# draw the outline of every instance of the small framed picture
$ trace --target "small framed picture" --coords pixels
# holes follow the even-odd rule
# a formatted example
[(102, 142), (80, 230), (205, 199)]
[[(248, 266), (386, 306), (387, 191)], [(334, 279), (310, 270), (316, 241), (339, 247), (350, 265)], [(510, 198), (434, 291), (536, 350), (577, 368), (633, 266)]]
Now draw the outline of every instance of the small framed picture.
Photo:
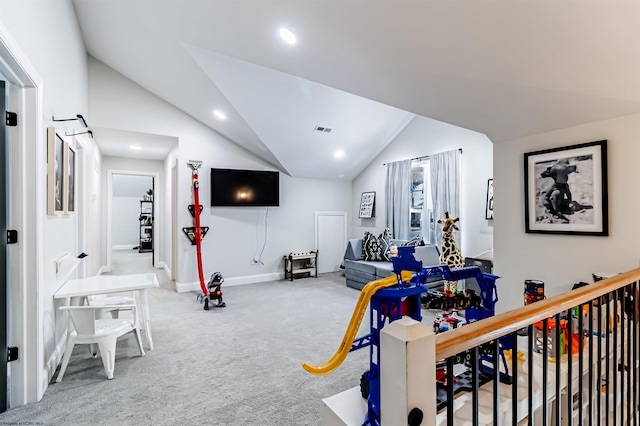
[(526, 153), (524, 154), (525, 212), (525, 227), (527, 233), (538, 233), (608, 236), (607, 150), (607, 140), (598, 141)]
[(63, 196), (63, 186), (64, 178), (63, 161), (65, 142), (60, 135), (57, 134), (54, 126), (47, 128), (47, 214), (53, 215), (64, 211)]
[(361, 198), (359, 213), (359, 218), (370, 218), (375, 217), (375, 191), (370, 192), (363, 192)]
[(76, 172), (75, 174), (76, 166), (76, 150), (67, 143), (65, 143), (64, 148), (63, 159), (64, 171), (63, 196), (64, 213), (70, 213), (75, 211), (75, 182)]
[(493, 220), (493, 179), (488, 179), (487, 190), (486, 206), (485, 213), (485, 219), (489, 220)]

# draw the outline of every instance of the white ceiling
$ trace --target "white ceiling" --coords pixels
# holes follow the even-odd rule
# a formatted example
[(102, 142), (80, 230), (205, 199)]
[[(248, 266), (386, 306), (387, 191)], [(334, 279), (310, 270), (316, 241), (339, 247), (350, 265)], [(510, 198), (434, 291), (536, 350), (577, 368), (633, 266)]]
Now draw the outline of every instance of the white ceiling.
[[(173, 105), (294, 177), (353, 179), (417, 114), (480, 132), (497, 142), (603, 119), (640, 112), (640, 24), (640, 2), (608, 0), (579, 1), (565, 0), (366, 0), (73, 0), (88, 53)], [(295, 46), (286, 45), (276, 34), (281, 25), (290, 28), (299, 40)], [(214, 109), (224, 110), (228, 118), (222, 122), (212, 115)], [(330, 127), (332, 132), (312, 132), (315, 126)], [(338, 148), (346, 152), (342, 160), (332, 157)], [(109, 145), (94, 134), (102, 149)]]
[(154, 160), (163, 160), (177, 142), (177, 138), (167, 136), (157, 135), (114, 129), (92, 127), (93, 135), (100, 147), (101, 153), (106, 156), (110, 156), (136, 158)]

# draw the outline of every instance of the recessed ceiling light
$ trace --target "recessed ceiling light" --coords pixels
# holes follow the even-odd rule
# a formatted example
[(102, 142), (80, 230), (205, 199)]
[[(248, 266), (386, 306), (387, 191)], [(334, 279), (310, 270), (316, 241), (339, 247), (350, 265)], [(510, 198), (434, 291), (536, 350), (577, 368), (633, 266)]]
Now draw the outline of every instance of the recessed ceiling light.
[(335, 152), (334, 155), (335, 158), (340, 158), (344, 157), (345, 153), (343, 150), (339, 150)]
[(279, 33), (280, 37), (288, 44), (292, 45), (296, 44), (296, 37), (294, 33), (290, 30), (286, 28), (280, 28)]
[(141, 146), (133, 145), (131, 145), (130, 148), (131, 150), (135, 150), (139, 151), (142, 150)]
[(213, 112), (214, 116), (221, 120), (225, 120), (226, 118), (226, 116), (222, 111), (218, 110), (214, 110)]

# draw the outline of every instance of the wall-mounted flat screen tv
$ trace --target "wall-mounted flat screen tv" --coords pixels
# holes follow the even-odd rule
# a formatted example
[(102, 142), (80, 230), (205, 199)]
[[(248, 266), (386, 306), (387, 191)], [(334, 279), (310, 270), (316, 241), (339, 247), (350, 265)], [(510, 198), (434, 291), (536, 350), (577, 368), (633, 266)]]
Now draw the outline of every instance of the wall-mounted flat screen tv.
[(255, 206), (279, 206), (279, 172), (273, 171), (265, 171), (211, 168), (211, 206), (222, 207)]

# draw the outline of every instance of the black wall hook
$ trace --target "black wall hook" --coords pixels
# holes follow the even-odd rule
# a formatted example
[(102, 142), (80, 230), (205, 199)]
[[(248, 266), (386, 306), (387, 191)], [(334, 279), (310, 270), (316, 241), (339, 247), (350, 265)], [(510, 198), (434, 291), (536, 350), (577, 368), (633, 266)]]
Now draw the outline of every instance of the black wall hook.
[(89, 134), (91, 138), (93, 138), (93, 134), (91, 130), (86, 130), (88, 131), (78, 133), (68, 134), (65, 131), (65, 136), (73, 136), (85, 134)]
[(87, 128), (88, 126), (84, 118), (81, 114), (77, 114), (76, 117), (77, 118), (61, 119), (54, 119), (56, 118), (52, 116), (52, 121), (56, 122), (67, 121), (80, 121), (83, 126), (83, 127)]

